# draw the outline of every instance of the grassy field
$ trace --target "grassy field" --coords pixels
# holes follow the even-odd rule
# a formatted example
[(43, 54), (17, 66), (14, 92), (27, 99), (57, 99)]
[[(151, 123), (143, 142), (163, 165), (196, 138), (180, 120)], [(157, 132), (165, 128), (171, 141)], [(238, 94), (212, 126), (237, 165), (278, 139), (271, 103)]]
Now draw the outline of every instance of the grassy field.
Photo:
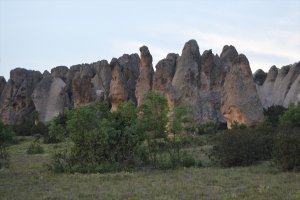
[[(33, 138), (29, 138), (16, 145), (11, 146), (9, 150), (11, 155), (11, 165), (9, 169), (0, 169), (0, 199), (23, 199), (46, 199), (50, 200), (59, 199), (154, 199), (166, 200), (171, 199), (251, 199), (255, 200), (268, 199), (276, 200), (289, 199), (300, 200), (300, 173), (286, 172), (280, 172), (267, 162), (255, 166), (223, 169), (209, 166), (209, 164), (205, 164), (206, 167), (198, 168), (189, 168), (174, 170), (146, 170), (134, 172), (126, 172), (103, 174), (54, 174), (48, 171), (45, 165), (50, 161), (52, 151), (64, 144), (44, 145), (45, 153), (37, 155), (29, 155), (25, 152)], [(194, 151), (201, 154), (208, 146), (203, 146)], [(208, 159), (203, 155), (198, 156), (203, 159), (205, 163), (210, 163), (204, 159)]]

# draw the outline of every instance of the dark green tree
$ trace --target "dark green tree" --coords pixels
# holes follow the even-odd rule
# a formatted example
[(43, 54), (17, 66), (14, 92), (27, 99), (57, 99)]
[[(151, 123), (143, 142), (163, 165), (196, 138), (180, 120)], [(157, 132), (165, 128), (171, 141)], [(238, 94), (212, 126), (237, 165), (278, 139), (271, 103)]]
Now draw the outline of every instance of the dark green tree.
[(12, 130), (6, 125), (1, 121), (0, 122), (0, 168), (4, 167), (8, 167), (9, 165), (9, 155), (7, 149), (8, 145), (12, 142), (14, 134)]

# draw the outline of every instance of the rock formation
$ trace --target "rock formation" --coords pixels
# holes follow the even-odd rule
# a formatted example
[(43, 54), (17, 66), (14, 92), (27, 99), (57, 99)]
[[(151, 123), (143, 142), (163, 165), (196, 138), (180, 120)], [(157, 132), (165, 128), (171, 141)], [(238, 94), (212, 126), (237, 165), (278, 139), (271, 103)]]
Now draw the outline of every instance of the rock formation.
[(141, 57), (139, 69), (139, 76), (137, 81), (135, 95), (137, 99), (137, 103), (139, 106), (142, 102), (146, 93), (152, 89), (153, 77), (154, 72), (152, 64), (152, 56), (146, 46), (140, 47)]
[(125, 54), (117, 59), (113, 58), (110, 64), (105, 60), (89, 64), (74, 65), (69, 68), (65, 66), (59, 66), (52, 69), (50, 74), (47, 70), (43, 75), (39, 72), (17, 68), (12, 70), (8, 82), (0, 76), (0, 118), (6, 123), (13, 124), (20, 123), (34, 111), (38, 111), (40, 121), (47, 122), (56, 116), (66, 108), (72, 108), (100, 101), (108, 101), (112, 107), (112, 111), (116, 110), (120, 103), (129, 100), (140, 106), (147, 91), (153, 90), (166, 97), (171, 108), (177, 105), (187, 105), (191, 107), (194, 119), (198, 123), (204, 123), (210, 121), (227, 122), (229, 128), (234, 121), (251, 126), (262, 120), (262, 106), (265, 108), (272, 105), (282, 105), (286, 107), (292, 103), (300, 102), (300, 62), (278, 69), (274, 66), (266, 73), (259, 69), (252, 75), (248, 60), (244, 55), (239, 55), (235, 47), (226, 45), (219, 56), (214, 54), (211, 50), (207, 50), (200, 54), (199, 47), (195, 40), (190, 40), (184, 46), (181, 55), (172, 53), (157, 63), (155, 73), (152, 64), (152, 57), (146, 45), (140, 48), (140, 54)]
[(135, 54), (127, 55), (129, 54), (125, 54), (117, 59), (122, 69), (122, 72), (124, 76), (127, 89), (128, 89), (128, 99), (136, 103), (137, 101), (135, 94), (136, 88), (137, 80), (139, 76), (139, 71), (140, 59), (138, 55), (139, 54)]
[(258, 94), (262, 103), (263, 107), (265, 108), (269, 107), (273, 105), (281, 105), (287, 107), (292, 103), (296, 103), (300, 101), (299, 91), (300, 67), (300, 62), (291, 65), (285, 66), (278, 70), (275, 66), (272, 66), (267, 74), (266, 80), (261, 85), (259, 84), (256, 85)]
[(2, 76), (0, 76), (0, 97), (1, 97), (2, 92), (5, 86), (6, 82), (5, 78)]
[(165, 96), (167, 99), (170, 106), (172, 103), (171, 95), (172, 93), (172, 80), (174, 76), (176, 69), (176, 61), (179, 55), (177, 54), (172, 53), (168, 54), (166, 58), (158, 62), (156, 66), (156, 71), (153, 78), (153, 89), (161, 95)]
[(228, 128), (231, 128), (232, 123), (235, 121), (244, 124), (248, 126), (253, 126), (259, 122), (263, 120), (263, 109), (260, 101), (256, 91), (256, 87), (252, 77), (252, 75), (248, 60), (245, 56), (241, 54), (235, 58), (227, 72), (223, 88), (222, 103), (221, 110), (227, 122)]
[(118, 60), (115, 58), (113, 58), (110, 64), (111, 68), (112, 78), (110, 84), (110, 91), (109, 98), (112, 105), (112, 109), (110, 110), (114, 111), (117, 110), (118, 105), (123, 102), (128, 100), (129, 95), (128, 94), (129, 89), (128, 89), (126, 80), (124, 75), (122, 66), (120, 65)]
[(0, 100), (0, 115), (3, 122), (10, 124), (19, 123), (23, 121), (24, 117), (30, 115), (35, 109), (31, 96), (34, 89), (40, 80), (41, 80), (42, 76), (40, 72), (27, 70), (26, 69), (16, 68), (10, 72), (10, 78), (6, 84), (2, 92)]

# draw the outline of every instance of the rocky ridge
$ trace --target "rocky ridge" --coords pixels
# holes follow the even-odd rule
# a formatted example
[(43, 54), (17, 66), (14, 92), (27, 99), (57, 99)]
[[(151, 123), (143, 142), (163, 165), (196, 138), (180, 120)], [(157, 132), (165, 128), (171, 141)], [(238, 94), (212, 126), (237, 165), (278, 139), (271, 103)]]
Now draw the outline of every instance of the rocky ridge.
[(56, 116), (66, 108), (71, 108), (101, 101), (107, 101), (111, 104), (113, 112), (118, 106), (122, 102), (130, 100), (139, 106), (143, 101), (144, 96), (147, 91), (154, 90), (167, 98), (170, 107), (185, 104), (192, 108), (194, 120), (200, 123), (204, 123), (210, 121), (227, 122), (228, 128), (235, 121), (252, 126), (263, 119), (263, 109), (273, 105), (282, 105), (286, 107), (291, 103), (300, 102), (300, 62), (279, 69), (274, 66), (270, 68), (268, 73), (259, 70), (252, 74), (248, 60), (245, 55), (239, 54), (233, 46), (225, 45), (220, 55), (213, 54), (211, 50), (205, 50), (201, 56), (198, 44), (195, 40), (190, 40), (184, 46), (181, 55), (171, 53), (165, 58), (158, 62), (154, 70), (152, 64), (152, 57), (149, 49), (145, 46), (140, 48), (140, 54), (125, 54), (118, 58), (113, 58), (110, 63), (104, 60), (89, 64), (74, 65), (69, 68), (65, 66), (59, 66), (52, 69), (51, 73), (47, 71), (42, 73), (19, 68), (12, 70), (8, 81), (0, 76), (0, 117), (6, 124), (19, 124), (34, 111), (39, 112), (39, 121), (46, 122)]

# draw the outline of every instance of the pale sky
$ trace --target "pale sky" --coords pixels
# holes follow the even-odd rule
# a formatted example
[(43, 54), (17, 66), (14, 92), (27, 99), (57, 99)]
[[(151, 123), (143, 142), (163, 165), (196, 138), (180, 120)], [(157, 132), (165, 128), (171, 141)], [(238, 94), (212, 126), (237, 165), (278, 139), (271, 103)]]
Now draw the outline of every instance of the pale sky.
[(200, 48), (200, 53), (211, 48), (214, 54), (220, 54), (224, 45), (234, 45), (239, 53), (245, 54), (249, 60), (253, 72), (259, 68), (266, 71), (273, 65), (279, 67), (300, 61), (300, 0), (197, 0), (146, 0), (109, 0), (105, 1), (87, 0), (0, 0), (0, 74), (8, 79), (10, 70), (19, 67), (41, 71), (48, 70), (56, 66), (62, 65), (69, 66), (82, 63), (89, 63), (104, 59), (110, 61), (114, 57), (118, 57), (125, 53), (139, 53), (139, 47), (145, 44), (149, 48), (155, 64), (169, 53), (181, 53), (184, 43), (191, 39), (196, 39)]

